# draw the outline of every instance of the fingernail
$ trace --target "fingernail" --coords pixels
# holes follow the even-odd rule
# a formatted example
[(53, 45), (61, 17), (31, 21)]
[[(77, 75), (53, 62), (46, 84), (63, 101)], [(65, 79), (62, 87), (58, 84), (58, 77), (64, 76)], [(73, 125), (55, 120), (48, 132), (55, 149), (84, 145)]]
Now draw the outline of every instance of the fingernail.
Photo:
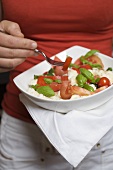
[(31, 46), (32, 48), (33, 49), (37, 48), (37, 43), (33, 42)]

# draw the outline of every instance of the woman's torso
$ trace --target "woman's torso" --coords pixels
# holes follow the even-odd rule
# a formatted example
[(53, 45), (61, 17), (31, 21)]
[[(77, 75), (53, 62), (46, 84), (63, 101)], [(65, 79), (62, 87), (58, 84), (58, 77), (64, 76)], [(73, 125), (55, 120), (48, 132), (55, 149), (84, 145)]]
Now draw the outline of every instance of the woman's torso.
[[(25, 1), (19, 0), (3, 0), (4, 18), (5, 19), (13, 21), (19, 23), (22, 31), (25, 35), (25, 37), (36, 40), (39, 48), (45, 52), (49, 57), (65, 49), (75, 45), (79, 45), (87, 47), (93, 49), (98, 49), (103, 53), (111, 56), (112, 48), (113, 26), (113, 1), (111, 0), (108, 1), (104, 0), (103, 1), (99, 0), (92, 1), (88, 0), (72, 0), (68, 1), (62, 0), (47, 0), (49, 1), (41, 0), (23, 0)], [(7, 92), (5, 95), (3, 103), (3, 107), (7, 113), (13, 116), (26, 121), (30, 121), (30, 117), (23, 105), (19, 101), (18, 95), (20, 92), (15, 86), (12, 80), (17, 75), (43, 60), (43, 57), (32, 57), (27, 59), (24, 63), (15, 68), (15, 70), (11, 72), (10, 81), (7, 87)]]

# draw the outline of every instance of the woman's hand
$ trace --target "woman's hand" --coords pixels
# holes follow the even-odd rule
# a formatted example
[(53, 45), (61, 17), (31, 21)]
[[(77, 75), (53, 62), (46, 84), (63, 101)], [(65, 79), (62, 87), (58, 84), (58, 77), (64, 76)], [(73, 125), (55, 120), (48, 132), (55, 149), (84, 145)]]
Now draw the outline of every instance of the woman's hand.
[(4, 20), (0, 22), (0, 30), (4, 32), (0, 32), (0, 72), (4, 72), (9, 71), (16, 67), (16, 66), (20, 64), (28, 57), (35, 55), (34, 49), (37, 48), (37, 43), (35, 41), (24, 38), (24, 35), (22, 33), (18, 24), (10, 21)]

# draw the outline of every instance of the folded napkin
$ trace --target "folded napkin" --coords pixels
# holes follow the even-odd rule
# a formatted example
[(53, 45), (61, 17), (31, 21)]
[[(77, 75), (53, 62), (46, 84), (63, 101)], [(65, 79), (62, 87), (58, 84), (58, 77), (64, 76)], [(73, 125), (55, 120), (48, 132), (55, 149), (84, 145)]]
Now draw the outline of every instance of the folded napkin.
[(69, 163), (75, 167), (79, 164), (92, 148), (109, 130), (113, 125), (113, 98), (109, 100), (109, 101), (98, 107), (94, 109), (87, 111), (85, 111), (73, 110), (65, 114), (63, 114), (56, 112), (44, 109), (40, 107), (39, 107), (33, 103), (22, 94), (20, 94), (20, 99), (21, 101), (26, 107), (31, 116), (46, 136), (51, 143), (57, 150)]

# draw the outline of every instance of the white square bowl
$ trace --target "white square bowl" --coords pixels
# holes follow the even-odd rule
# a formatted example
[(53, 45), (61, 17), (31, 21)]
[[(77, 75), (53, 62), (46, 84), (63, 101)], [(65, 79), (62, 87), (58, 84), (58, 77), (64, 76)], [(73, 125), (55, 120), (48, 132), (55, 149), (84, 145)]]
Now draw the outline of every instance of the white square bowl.
[[(76, 110), (80, 110), (85, 111), (96, 108), (97, 107), (103, 104), (113, 97), (113, 85), (102, 91), (93, 95), (85, 97), (86, 98), (79, 98), (71, 100), (59, 100), (43, 99), (39, 97), (33, 96), (33, 95), (28, 93), (28, 86), (31, 81), (33, 78), (33, 76), (37, 74), (38, 75), (42, 74), (47, 71), (51, 68), (51, 65), (45, 61), (44, 61), (39, 64), (31, 68), (14, 78), (14, 82), (15, 84), (19, 89), (29, 100), (37, 105), (46, 109), (55, 111), (63, 113), (67, 113), (67, 112), (75, 109)], [(72, 57), (74, 61), (81, 56), (86, 54), (90, 49), (85, 48), (80, 46), (74, 46), (72, 47), (67, 49), (55, 55), (58, 56), (61, 60), (65, 61), (66, 56), (68, 55)], [(104, 65), (105, 70), (106, 69), (109, 67), (113, 67), (113, 60), (112, 58), (101, 53), (98, 53), (99, 59), (100, 57)], [(52, 59), (54, 57), (53, 55)]]

